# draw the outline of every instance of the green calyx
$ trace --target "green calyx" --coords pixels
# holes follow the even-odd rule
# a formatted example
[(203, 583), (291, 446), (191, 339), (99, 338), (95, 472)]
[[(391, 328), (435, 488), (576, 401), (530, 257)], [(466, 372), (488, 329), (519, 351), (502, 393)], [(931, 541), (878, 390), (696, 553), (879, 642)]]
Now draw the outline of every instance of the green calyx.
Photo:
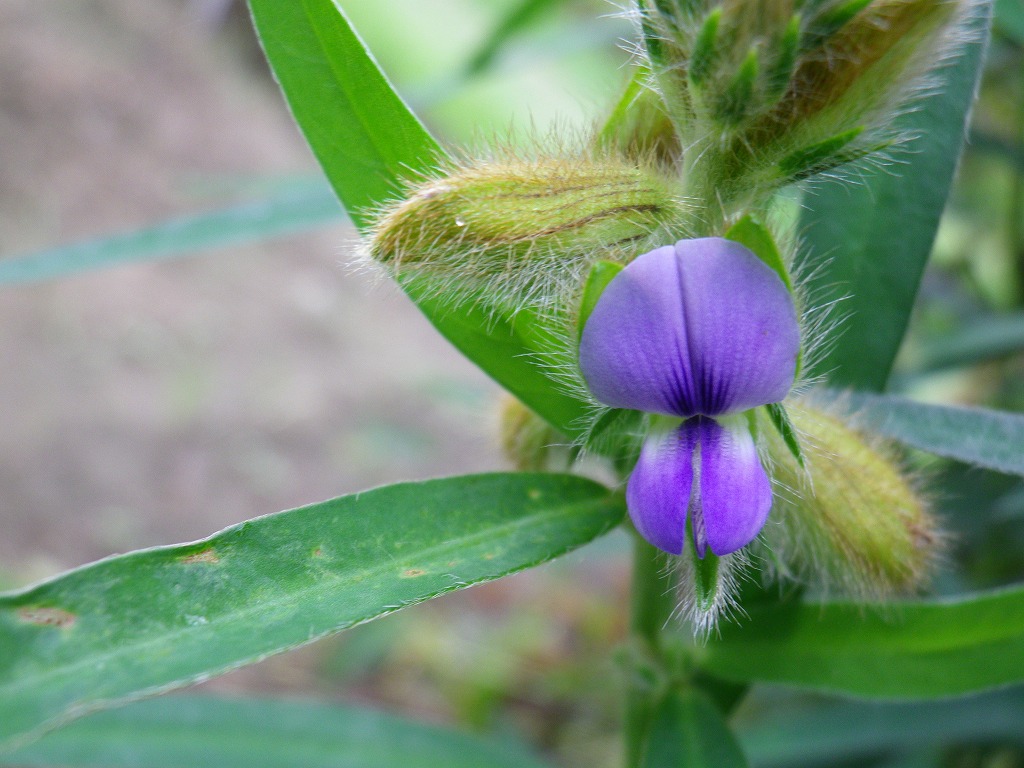
[(688, 73), (691, 82), (695, 86), (699, 87), (704, 84), (712, 70), (714, 64), (718, 34), (722, 14), (721, 9), (715, 9), (706, 17), (695, 38), (693, 49), (689, 62)]

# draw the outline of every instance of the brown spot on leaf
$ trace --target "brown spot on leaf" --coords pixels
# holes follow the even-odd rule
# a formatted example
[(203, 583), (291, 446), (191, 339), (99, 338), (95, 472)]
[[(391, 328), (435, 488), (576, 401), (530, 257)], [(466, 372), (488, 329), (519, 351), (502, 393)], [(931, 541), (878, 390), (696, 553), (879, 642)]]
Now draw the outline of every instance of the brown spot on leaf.
[(179, 558), (181, 563), (188, 564), (203, 563), (214, 564), (219, 563), (219, 558), (213, 548), (208, 548), (199, 552)]
[(421, 576), (426, 574), (426, 570), (412, 568), (405, 570), (402, 575), (405, 578), (413, 578)]
[(313, 550), (312, 555), (314, 557), (318, 558), (323, 556), (323, 551), (321, 547), (318, 547)]
[(72, 626), (78, 617), (74, 614), (59, 608), (35, 606), (27, 606), (18, 609), (18, 616), (22, 621), (39, 626), (52, 626), (64, 629)]

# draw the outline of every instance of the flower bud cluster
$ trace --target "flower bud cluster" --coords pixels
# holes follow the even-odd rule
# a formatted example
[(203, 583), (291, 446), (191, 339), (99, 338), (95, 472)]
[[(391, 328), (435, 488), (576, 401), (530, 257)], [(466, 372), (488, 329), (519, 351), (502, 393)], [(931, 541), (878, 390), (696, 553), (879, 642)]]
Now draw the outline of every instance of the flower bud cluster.
[(902, 138), (889, 132), (892, 120), (911, 96), (927, 82), (921, 78), (941, 60), (946, 51), (965, 34), (966, 23), (976, 4), (971, 0), (642, 0), (638, 18), (643, 42), (642, 55), (653, 73), (653, 84), (693, 161), (687, 162), (688, 193), (700, 199), (713, 191), (729, 214), (779, 186), (813, 177), (888, 146)]

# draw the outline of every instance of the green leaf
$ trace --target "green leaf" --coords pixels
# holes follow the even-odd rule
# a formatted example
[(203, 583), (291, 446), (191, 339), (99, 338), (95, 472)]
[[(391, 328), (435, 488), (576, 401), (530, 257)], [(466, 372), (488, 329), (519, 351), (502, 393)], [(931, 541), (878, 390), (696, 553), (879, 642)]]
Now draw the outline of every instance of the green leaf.
[(717, 47), (718, 35), (722, 14), (721, 9), (714, 9), (704, 20), (694, 40), (693, 47), (693, 52), (690, 58), (687, 74), (693, 84), (699, 87), (710, 74), (718, 52)]
[(951, 697), (1024, 681), (1024, 587), (1017, 587), (946, 600), (896, 602), (874, 607), (848, 602), (765, 604), (748, 607), (749, 620), (720, 627), (721, 636), (707, 644), (699, 663), (712, 674), (732, 681), (777, 683), (874, 698), (895, 699), (919, 699)]
[(556, 6), (561, 0), (521, 0), (511, 7), (494, 30), (484, 41), (467, 63), (466, 72), (470, 75), (478, 74), (490, 68), (502, 48), (511, 40), (521, 33), (541, 15)]
[(96, 714), (47, 735), (38, 742), (6, 756), (5, 763), (29, 767), (58, 765), (79, 768), (180, 768), (184, 766), (215, 766), (225, 768), (390, 768), (403, 765), (418, 768), (544, 768), (522, 746), (506, 741), (490, 743), (480, 738), (367, 709), (350, 706), (334, 706), (307, 701), (239, 700), (200, 696), (167, 696)]
[[(626, 84), (622, 94), (616, 102), (597, 135), (595, 143), (598, 147), (616, 147), (621, 140), (622, 135), (633, 133), (627, 129), (636, 119), (636, 114), (639, 110), (644, 113), (651, 111), (645, 109), (637, 110), (634, 106), (638, 100), (652, 93), (645, 85), (651, 74), (646, 67), (636, 66)], [(660, 115), (664, 114), (663, 108), (655, 111)], [(628, 139), (622, 148), (624, 152), (629, 143)]]
[(809, 47), (820, 45), (837, 32), (874, 0), (841, 0), (832, 7), (823, 11), (816, 17), (805, 45)]
[(996, 27), (999, 32), (1019, 46), (1024, 47), (1024, 4), (1019, 0), (996, 0)]
[(856, 159), (859, 159), (872, 150), (854, 150), (853, 155), (843, 150), (862, 134), (865, 126), (859, 126), (793, 152), (781, 159), (778, 164), (781, 175), (787, 179), (802, 180)]
[(765, 80), (765, 100), (769, 103), (776, 103), (784, 94), (791, 82), (798, 62), (801, 33), (801, 25), (802, 19), (800, 14), (794, 14), (791, 18), (777, 44), (774, 59), (767, 72)]
[(645, 753), (641, 763), (642, 768), (742, 768), (748, 764), (738, 743), (722, 715), (704, 694), (693, 688), (678, 692), (670, 692), (660, 704), (654, 715)]
[[(896, 170), (864, 167), (856, 174), (861, 182), (855, 186), (831, 184), (805, 197), (800, 229), (809, 254), (807, 293), (825, 304), (838, 302), (842, 318), (841, 337), (812, 373), (825, 374), (832, 383), (882, 391), (903, 337), (964, 140), (966, 120), (980, 74), (985, 35), (968, 45), (962, 56), (937, 74), (941, 87), (896, 123), (899, 131), (919, 136)], [(985, 2), (977, 23), (987, 29), (992, 2)]]
[(635, 66), (625, 88), (595, 138), (594, 144), (598, 149), (616, 151), (634, 160), (643, 159), (647, 161), (654, 159), (668, 166), (677, 162), (682, 151), (677, 134), (661, 97), (654, 88), (650, 87), (651, 73), (645, 66)]
[(943, 335), (922, 345), (915, 356), (914, 370), (927, 372), (953, 367), (963, 367), (1024, 352), (1024, 312), (1005, 315), (998, 315), (975, 320), (965, 327)]
[(456, 589), (492, 579), (541, 563), (586, 543), (620, 522), (624, 513), (622, 502), (597, 483), (570, 475), (490, 474), (394, 485), (248, 521), (193, 544), (145, 550), (100, 561), (24, 591), (0, 597), (0, 743), (96, 709), (205, 678)]
[(390, 85), (348, 22), (336, 0), (250, 0), (251, 11), (262, 45), (294, 116), (337, 194), (357, 227), (366, 226), (372, 209), (399, 193), (402, 181), (431, 168), (444, 158), (444, 153)]
[(715, 105), (715, 118), (728, 125), (737, 125), (745, 119), (751, 106), (753, 93), (757, 82), (761, 67), (760, 59), (757, 47), (751, 47), (732, 80), (722, 92)]
[(960, 407), (926, 404), (897, 396), (849, 393), (848, 401), (859, 422), (875, 432), (907, 445), (939, 456), (1006, 473), (1024, 475), (1024, 415), (974, 407)]
[(1024, 691), (1016, 690), (946, 702), (918, 702), (911, 704), (883, 704), (848, 702), (829, 705), (814, 701), (813, 708), (769, 717), (739, 731), (740, 741), (755, 768), (798, 768), (805, 766), (845, 764), (898, 751), (941, 747), (959, 742), (997, 742), (1024, 744)]
[[(335, 0), (250, 0), (254, 21), (267, 56), (295, 118), (347, 211), (359, 229), (371, 223), (373, 210), (399, 193), (404, 180), (415, 179), (444, 161), (444, 152), (394, 91), (358, 37)], [(579, 436), (586, 412), (585, 404), (566, 393), (551, 375), (544, 356), (546, 339), (529, 311), (508, 315), (470, 304), (454, 305), (437, 297), (432, 285), (407, 275), (399, 281), (437, 330), (489, 375), (570, 438)]]
[(237, 244), (286, 234), (341, 220), (343, 215), (336, 198), (325, 184), (320, 181), (290, 188), (264, 199), (194, 216), (179, 218), (131, 233), (79, 242), (27, 255), (0, 260), (0, 284), (16, 284), (31, 283), (126, 263), (149, 261), (190, 254), (198, 250)]

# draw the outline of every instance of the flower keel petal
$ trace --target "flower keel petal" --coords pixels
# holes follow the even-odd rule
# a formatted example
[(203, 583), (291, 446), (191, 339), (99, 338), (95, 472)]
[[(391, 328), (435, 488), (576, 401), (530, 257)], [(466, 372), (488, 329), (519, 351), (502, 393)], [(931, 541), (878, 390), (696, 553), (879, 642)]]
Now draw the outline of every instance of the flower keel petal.
[(755, 538), (765, 524), (772, 505), (771, 483), (762, 465), (752, 435), (744, 422), (723, 424), (711, 418), (701, 418), (699, 422), (699, 501), (691, 507), (697, 552), (702, 558), (709, 547), (716, 556), (726, 555), (747, 545)]
[(627, 484), (626, 495), (628, 512), (636, 528), (644, 538), (655, 546), (672, 554), (680, 554), (684, 545), (686, 517), (693, 484), (693, 455), (700, 432), (688, 421), (672, 432), (649, 436), (642, 449), (640, 457)]

